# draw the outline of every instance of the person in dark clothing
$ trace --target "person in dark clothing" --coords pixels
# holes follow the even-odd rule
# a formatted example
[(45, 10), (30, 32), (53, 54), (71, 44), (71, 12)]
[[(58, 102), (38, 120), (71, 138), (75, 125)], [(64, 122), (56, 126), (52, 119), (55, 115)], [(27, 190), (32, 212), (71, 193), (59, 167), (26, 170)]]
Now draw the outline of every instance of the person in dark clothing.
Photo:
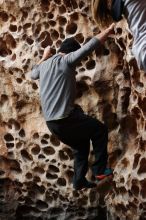
[(133, 54), (136, 59), (139, 69), (145, 71), (146, 73), (146, 20), (146, 0), (92, 0), (92, 12), (94, 20), (97, 22), (98, 26), (100, 25), (102, 28), (108, 25), (114, 21), (117, 22), (124, 18), (126, 19), (129, 26), (129, 28), (133, 36), (133, 40), (132, 51)]
[(88, 168), (88, 159), (90, 147), (90, 140), (92, 141), (93, 149), (95, 157), (95, 161), (92, 167), (93, 174), (98, 179), (102, 179), (108, 175), (112, 174), (112, 170), (107, 168), (107, 160), (108, 156), (107, 153), (108, 131), (106, 126), (98, 120), (87, 115), (83, 111), (80, 107), (75, 105), (76, 89), (75, 69), (78, 63), (85, 57), (102, 46), (109, 35), (109, 34), (113, 33), (114, 25), (113, 23), (112, 25), (101, 33), (94, 37), (81, 47), (79, 43), (72, 37), (64, 40), (57, 54), (50, 57), (50, 48), (45, 49), (43, 57), (39, 63), (39, 64), (34, 67), (31, 74), (31, 78), (35, 80), (40, 79), (40, 96), (43, 113), (49, 130), (59, 138), (59, 140), (68, 145), (73, 149), (74, 157), (74, 170), (73, 185), (75, 189), (79, 190), (83, 188), (91, 188), (97, 185), (96, 184), (87, 180), (85, 176), (86, 176)]

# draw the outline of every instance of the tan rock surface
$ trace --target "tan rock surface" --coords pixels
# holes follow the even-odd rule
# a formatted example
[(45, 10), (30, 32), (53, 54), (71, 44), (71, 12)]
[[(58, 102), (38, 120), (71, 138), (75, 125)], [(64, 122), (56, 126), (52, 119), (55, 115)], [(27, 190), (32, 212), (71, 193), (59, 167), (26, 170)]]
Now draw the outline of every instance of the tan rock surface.
[[(109, 219), (135, 219), (146, 219), (146, 155), (145, 151), (146, 145), (146, 75), (138, 70), (135, 59), (131, 56), (131, 49), (132, 37), (129, 32), (127, 24), (125, 20), (116, 25), (117, 35), (109, 38), (106, 45), (110, 50), (109, 56), (96, 57), (94, 54), (83, 61), (77, 68), (77, 84), (78, 90), (77, 101), (87, 113), (105, 122), (109, 128), (109, 162), (115, 170), (113, 186), (107, 195), (106, 184), (96, 189), (77, 192), (72, 189), (71, 179), (73, 172), (73, 160), (72, 153), (69, 147), (62, 144), (48, 131), (40, 107), (38, 82), (31, 82), (30, 73), (32, 67), (40, 58), (45, 47), (50, 44), (56, 51), (65, 37), (74, 36), (82, 45), (97, 29), (92, 19), (90, 8), (90, 1), (72, 0), (38, 0), (32, 1), (24, 0), (10, 1), (0, 1), (0, 116), (0, 184), (2, 188), (0, 195), (2, 206), (0, 213), (0, 219), (70, 219), (95, 219), (99, 214), (99, 205), (106, 195), (105, 201), (108, 211)], [(90, 161), (93, 159), (91, 154)]]

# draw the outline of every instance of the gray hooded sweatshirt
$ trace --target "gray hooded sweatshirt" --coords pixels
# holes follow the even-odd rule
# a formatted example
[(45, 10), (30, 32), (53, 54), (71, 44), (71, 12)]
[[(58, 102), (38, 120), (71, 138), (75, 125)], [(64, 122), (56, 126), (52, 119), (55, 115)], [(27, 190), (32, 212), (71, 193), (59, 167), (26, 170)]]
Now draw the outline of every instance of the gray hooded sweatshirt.
[(135, 57), (137, 61), (139, 68), (145, 71), (146, 73), (146, 0), (124, 0), (124, 14), (126, 18), (129, 25), (129, 27), (133, 35), (134, 39), (133, 46), (132, 50)]
[(75, 76), (76, 72), (75, 70), (78, 63), (85, 57), (100, 46), (100, 42), (97, 38), (93, 38), (75, 52), (72, 52), (63, 56), (61, 54), (57, 54), (48, 59), (39, 65), (36, 65), (33, 69), (31, 73), (31, 78), (35, 80), (40, 79), (40, 95), (42, 110), (46, 121), (56, 120), (67, 117), (71, 112), (74, 108), (74, 103), (76, 95), (76, 80)]

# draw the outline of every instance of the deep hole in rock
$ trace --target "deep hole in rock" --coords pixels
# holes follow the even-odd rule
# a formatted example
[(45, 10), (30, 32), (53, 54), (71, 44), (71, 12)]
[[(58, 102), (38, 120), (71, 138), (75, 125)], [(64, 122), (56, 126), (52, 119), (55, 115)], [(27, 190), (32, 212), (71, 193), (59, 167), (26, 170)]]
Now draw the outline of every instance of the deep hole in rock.
[(51, 145), (58, 146), (60, 145), (60, 142), (56, 136), (52, 134), (50, 137), (50, 142), (53, 144)]
[(12, 151), (8, 151), (7, 157), (10, 159), (14, 159), (14, 157), (15, 157), (13, 152)]
[(49, 19), (53, 19), (54, 15), (51, 11), (50, 13), (49, 11), (48, 16)]
[(77, 20), (78, 20), (79, 16), (78, 12), (74, 12), (74, 13), (70, 15), (70, 19), (74, 21)]
[(16, 148), (19, 149), (24, 145), (24, 142), (20, 141), (16, 143)]
[(124, 93), (124, 95), (122, 97), (122, 111), (123, 113), (127, 113), (128, 108), (129, 104), (129, 100), (131, 92), (131, 88), (125, 88), (127, 87), (123, 88), (122, 90)]
[(14, 147), (14, 143), (6, 143), (7, 148), (13, 148)]
[(28, 179), (32, 179), (33, 175), (32, 177), (32, 173), (28, 172), (27, 174), (26, 172), (26, 178)]
[(84, 12), (88, 14), (89, 14), (90, 10), (90, 8), (88, 6), (84, 8)]
[(23, 138), (24, 136), (25, 138), (25, 133), (24, 129), (21, 129), (19, 132), (19, 136)]
[(10, 125), (14, 126), (15, 130), (19, 130), (20, 128), (20, 123), (16, 120), (12, 118), (11, 117), (8, 121), (8, 127)]
[(41, 139), (41, 143), (45, 145), (49, 143), (48, 142), (46, 139)]
[(54, 2), (58, 5), (62, 4), (61, 3), (61, 0), (54, 0)]
[[(38, 194), (44, 194), (45, 190), (45, 187), (43, 185), (37, 184), (33, 181), (28, 181), (30, 182), (27, 182), (28, 196), (32, 198), (34, 198), (34, 195), (36, 198)], [(34, 177), (37, 178), (37, 176)]]
[(38, 87), (36, 83), (32, 83), (32, 87), (35, 91), (36, 89), (37, 91)]
[(68, 160), (69, 158), (67, 154), (67, 153), (62, 150), (60, 150), (59, 153), (59, 157), (61, 161)]
[(75, 38), (79, 43), (83, 43), (84, 41), (84, 37), (82, 33), (77, 33), (79, 34), (76, 34)]
[[(140, 137), (140, 142), (139, 143), (140, 149), (144, 152), (145, 152), (146, 140), (144, 140), (141, 138)], [(146, 127), (146, 126), (145, 125), (145, 127)], [(145, 130), (146, 130), (146, 129), (145, 128)]]
[(7, 45), (8, 45), (8, 48), (12, 48), (12, 49), (16, 48), (16, 42), (12, 35), (10, 34), (6, 34), (4, 37), (5, 40)]
[(49, 23), (50, 26), (54, 27), (56, 25), (56, 21), (52, 20), (50, 20)]
[(41, 154), (39, 154), (38, 157), (40, 159), (45, 159), (45, 155)]
[(21, 151), (21, 155), (24, 160), (27, 160), (32, 161), (33, 159), (31, 155), (24, 149), (22, 150)]
[(112, 88), (110, 84), (110, 80), (97, 80), (99, 81), (95, 81), (93, 85), (95, 90), (99, 95), (106, 94), (110, 92)]
[(53, 44), (53, 42), (51, 38), (49, 33), (48, 32), (44, 32), (46, 33), (46, 36), (44, 40), (42, 41), (41, 46), (44, 48), (48, 46)]
[(37, 24), (39, 25), (35, 26), (35, 32), (34, 30), (35, 36), (38, 36), (41, 32), (41, 24)]
[(45, 171), (43, 167), (36, 167), (32, 170), (35, 172), (37, 172), (41, 174), (45, 173)]
[(31, 27), (31, 23), (27, 23), (23, 25), (23, 28), (24, 30), (30, 28)]
[(5, 171), (4, 171), (0, 169), (0, 175), (1, 177), (4, 173), (5, 175)]
[(62, 42), (63, 41), (59, 40), (56, 42), (56, 47), (59, 48)]
[(66, 186), (66, 182), (65, 178), (58, 178), (57, 183), (59, 186)]
[(43, 139), (49, 139), (50, 138), (49, 134), (44, 134), (43, 137)]
[(54, 151), (53, 147), (49, 146), (44, 148), (43, 147), (43, 152), (47, 155), (51, 155), (55, 154), (55, 149)]
[(85, 5), (86, 4), (82, 1), (79, 2), (79, 7), (80, 9), (84, 7)]
[[(51, 216), (55, 214), (56, 216), (61, 214), (63, 211), (63, 209), (59, 207), (50, 207), (49, 212)], [(58, 196), (56, 196), (58, 195), (54, 196), (54, 199), (57, 199)], [(53, 220), (54, 220), (54, 219), (53, 218)], [(56, 220), (56, 219), (55, 218), (55, 220)]]
[(51, 163), (56, 163), (56, 161), (57, 160), (53, 159), (52, 158)]
[(13, 138), (12, 134), (8, 133), (5, 135), (4, 136), (5, 141), (9, 142), (14, 140), (14, 136)]
[(140, 165), (137, 173), (140, 174), (146, 173), (146, 158), (142, 158), (140, 162)]
[(26, 10), (22, 9), (21, 10), (22, 16), (22, 20), (25, 20), (28, 16), (28, 12)]
[(131, 135), (136, 136), (137, 134), (137, 126), (135, 117), (128, 115), (123, 118), (122, 119), (120, 122), (120, 127), (121, 125), (120, 132), (122, 135), (126, 135), (127, 138), (127, 135)]
[(34, 42), (34, 40), (28, 37), (27, 36), (26, 41), (29, 45), (32, 45)]
[(33, 179), (33, 181), (37, 183), (41, 182), (41, 180), (39, 176), (34, 176)]
[(20, 165), (18, 161), (14, 159), (7, 160), (9, 161), (10, 169), (13, 171), (17, 171), (15, 172), (21, 173), (22, 171), (20, 167)]
[(86, 69), (89, 70), (96, 68), (95, 67), (95, 61), (93, 60), (89, 60), (86, 64)]
[(71, 1), (65, 0), (63, 0), (64, 7), (65, 5), (67, 9), (70, 8), (71, 10), (72, 6)]
[(121, 163), (124, 168), (128, 167), (129, 163), (129, 160), (127, 158), (123, 158), (121, 161)]
[(19, 110), (20, 110), (27, 104), (25, 100), (20, 100), (16, 102), (16, 109)]
[(33, 134), (33, 138), (36, 139), (38, 139), (39, 138), (39, 134), (37, 132)]
[(84, 72), (86, 69), (82, 67), (78, 70), (81, 72)]
[(57, 179), (59, 177), (55, 174), (50, 174), (48, 171), (46, 174), (46, 178), (49, 179)]
[(117, 34), (120, 34), (121, 36), (122, 32), (122, 28), (117, 28), (116, 30)]
[(52, 31), (51, 29), (51, 38), (52, 40), (56, 40), (60, 37), (59, 36), (58, 30), (57, 32), (54, 28)]
[(6, 94), (2, 94), (1, 97), (1, 101), (3, 105), (7, 100), (8, 102), (8, 96)]
[(64, 14), (66, 11), (66, 9), (64, 5), (61, 5), (59, 8), (59, 12), (60, 14)]
[(11, 32), (16, 32), (17, 30), (17, 26), (12, 24), (10, 24), (9, 29)]
[(7, 13), (5, 11), (1, 11), (0, 13), (0, 17), (4, 22), (8, 21), (9, 17)]
[(36, 155), (40, 153), (40, 149), (41, 150), (39, 145), (35, 144), (34, 145), (34, 146), (31, 150), (32, 154)]
[(146, 179), (140, 181), (141, 189), (140, 193), (143, 198), (145, 199), (146, 197)]
[[(87, 196), (83, 196), (82, 198), (78, 198), (77, 200), (78, 206), (83, 207), (81, 206), (87, 205), (87, 198), (88, 200)], [(84, 210), (83, 212), (81, 208), (80, 211), (79, 215), (84, 216)]]
[(43, 0), (39, 1), (41, 2), (42, 11), (48, 11), (49, 10), (50, 0)]
[(70, 170), (67, 170), (65, 174), (67, 179), (69, 182), (70, 183), (72, 183), (72, 179), (74, 174), (74, 172)]
[(69, 23), (66, 28), (66, 32), (69, 34), (73, 34), (72, 35), (76, 33), (77, 29), (77, 24), (72, 22), (73, 23)]
[(141, 112), (140, 108), (136, 107), (135, 106), (132, 110), (132, 114), (138, 119), (140, 119), (141, 115)]
[(41, 210), (47, 209), (48, 208), (48, 204), (45, 202), (41, 200), (38, 200), (36, 203), (36, 207)]
[(73, 158), (73, 154), (72, 150), (68, 147), (69, 148), (63, 148), (63, 151), (67, 154), (71, 161)]
[(62, 26), (63, 26), (67, 23), (67, 19), (65, 17), (61, 16), (59, 16), (58, 21), (59, 21), (59, 25)]
[(141, 97), (139, 97), (138, 104), (142, 110), (145, 116), (146, 116), (146, 97), (144, 97), (142, 101)]
[(78, 81), (76, 84), (77, 89), (76, 98), (80, 98), (85, 92), (89, 90), (89, 86), (85, 83), (87, 82), (82, 81)]
[(16, 78), (17, 83), (21, 84), (23, 81), (21, 78)]
[(49, 169), (48, 167), (49, 172), (52, 171), (54, 173), (59, 173), (60, 172), (59, 168), (53, 165), (49, 165)]
[(139, 185), (138, 181), (135, 179), (132, 180), (131, 192), (137, 197), (139, 194), (139, 189), (138, 185)]

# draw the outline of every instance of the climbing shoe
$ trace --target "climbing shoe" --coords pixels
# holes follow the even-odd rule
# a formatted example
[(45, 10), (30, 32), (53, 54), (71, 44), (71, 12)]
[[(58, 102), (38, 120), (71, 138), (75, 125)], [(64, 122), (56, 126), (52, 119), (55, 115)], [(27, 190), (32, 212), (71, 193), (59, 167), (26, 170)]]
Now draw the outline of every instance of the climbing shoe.
[(87, 189), (92, 188), (97, 186), (96, 183), (94, 183), (86, 180), (82, 183), (78, 184), (74, 184), (73, 186), (75, 190)]
[(96, 178), (98, 181), (102, 180), (107, 177), (110, 176), (114, 175), (113, 174), (113, 170), (110, 168), (106, 168), (103, 174), (97, 175)]

